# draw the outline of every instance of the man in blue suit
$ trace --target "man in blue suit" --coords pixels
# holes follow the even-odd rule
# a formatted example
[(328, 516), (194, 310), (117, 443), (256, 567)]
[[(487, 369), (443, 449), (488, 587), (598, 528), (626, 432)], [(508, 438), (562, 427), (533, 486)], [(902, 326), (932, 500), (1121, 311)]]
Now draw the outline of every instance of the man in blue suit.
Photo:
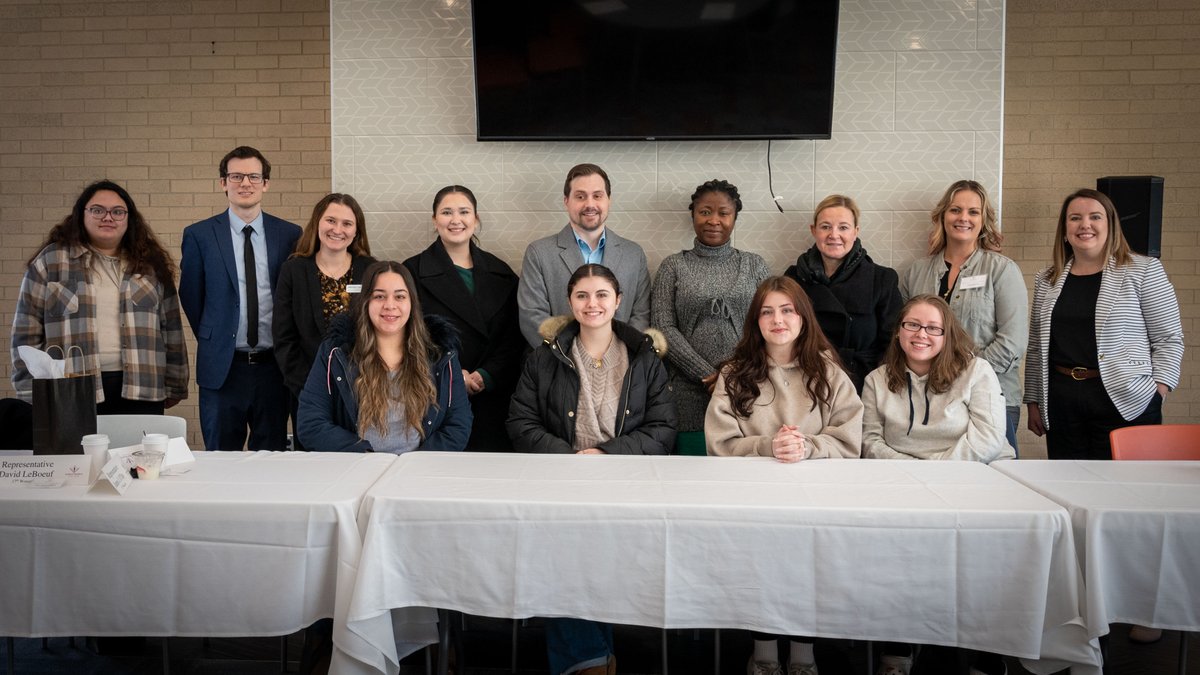
[(246, 145), (231, 150), (219, 163), (220, 183), (229, 199), (228, 210), (186, 227), (183, 233), (179, 297), (197, 341), (196, 369), (202, 432), (207, 450), (240, 450), (245, 448), (249, 429), (249, 449), (285, 450), (288, 411), (287, 392), (273, 353), (271, 322), (273, 295), (281, 264), (292, 253), (302, 228), (263, 212), (260, 205), (269, 185), (271, 166), (259, 150)]

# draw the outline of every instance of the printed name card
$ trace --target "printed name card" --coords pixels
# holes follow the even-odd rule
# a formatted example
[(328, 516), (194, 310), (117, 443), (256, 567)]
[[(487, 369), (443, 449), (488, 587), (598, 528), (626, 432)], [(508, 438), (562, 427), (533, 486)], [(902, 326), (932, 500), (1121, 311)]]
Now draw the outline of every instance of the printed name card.
[(17, 457), (7, 456), (0, 459), (0, 485), (25, 485), (33, 487), (58, 487), (64, 485), (87, 485), (91, 466), (91, 457), (79, 453), (79, 455), (44, 455)]
[(119, 494), (124, 495), (133, 480), (130, 471), (132, 457), (123, 455), (110, 456), (109, 461), (104, 465), (98, 478), (97, 483), (101, 480), (107, 480)]

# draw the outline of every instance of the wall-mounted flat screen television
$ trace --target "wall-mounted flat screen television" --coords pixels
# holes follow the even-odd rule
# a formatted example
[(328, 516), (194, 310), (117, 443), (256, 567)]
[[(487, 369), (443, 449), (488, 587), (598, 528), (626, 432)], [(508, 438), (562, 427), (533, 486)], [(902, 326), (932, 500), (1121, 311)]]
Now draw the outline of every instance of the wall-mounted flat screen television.
[(771, 139), (819, 139), (831, 137), (839, 6), (836, 0), (473, 0), (472, 9), (478, 140)]

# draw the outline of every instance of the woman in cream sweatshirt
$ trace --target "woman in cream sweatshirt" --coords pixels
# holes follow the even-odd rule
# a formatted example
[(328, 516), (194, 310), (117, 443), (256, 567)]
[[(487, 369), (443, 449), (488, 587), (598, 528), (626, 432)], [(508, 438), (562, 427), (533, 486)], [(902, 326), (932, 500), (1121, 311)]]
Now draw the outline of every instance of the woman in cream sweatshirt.
[[(706, 413), (704, 430), (708, 455), (773, 457), (787, 463), (816, 458), (859, 457), (863, 407), (849, 376), (841, 369), (836, 352), (821, 330), (808, 297), (794, 279), (778, 276), (766, 279), (756, 291), (732, 357), (723, 363)], [(785, 672), (781, 666), (775, 635), (754, 633), (755, 647), (747, 666), (747, 675), (775, 675)], [(811, 639), (791, 637), (787, 671), (789, 675), (817, 675)]]
[[(863, 391), (863, 455), (868, 458), (899, 459), (966, 460), (988, 463), (997, 459), (1012, 458), (1016, 455), (1005, 439), (1006, 415), (1005, 402), (997, 376), (987, 361), (973, 354), (975, 346), (944, 299), (930, 294), (913, 297), (902, 308), (882, 365), (867, 376)], [(908, 675), (913, 663), (911, 645), (884, 643), (877, 675)], [(1000, 675), (1005, 672), (1002, 660), (995, 654), (975, 652), (970, 655), (971, 675)]]
[(974, 344), (943, 299), (932, 295), (919, 295), (908, 301), (902, 309), (882, 365), (868, 375), (864, 385), (863, 456), (873, 459), (946, 459), (988, 462), (1015, 456), (1005, 439), (1005, 403), (997, 377), (986, 361), (974, 355)]

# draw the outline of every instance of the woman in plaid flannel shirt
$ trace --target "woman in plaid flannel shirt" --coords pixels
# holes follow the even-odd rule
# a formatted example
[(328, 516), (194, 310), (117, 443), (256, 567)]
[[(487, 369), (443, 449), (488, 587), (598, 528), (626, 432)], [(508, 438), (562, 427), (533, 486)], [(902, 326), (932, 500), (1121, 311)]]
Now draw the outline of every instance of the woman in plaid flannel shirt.
[(128, 192), (112, 181), (101, 180), (86, 187), (65, 219), (53, 227), (44, 243), (29, 261), (20, 289), (11, 338), (13, 385), (21, 399), (31, 400), (32, 378), (16, 349), (23, 344), (43, 350), (54, 344), (65, 349), (79, 347), (68, 364), (74, 371), (97, 375), (97, 414), (160, 414), (186, 397), (189, 374), (180, 307), (175, 285), (176, 265), (136, 208)]

